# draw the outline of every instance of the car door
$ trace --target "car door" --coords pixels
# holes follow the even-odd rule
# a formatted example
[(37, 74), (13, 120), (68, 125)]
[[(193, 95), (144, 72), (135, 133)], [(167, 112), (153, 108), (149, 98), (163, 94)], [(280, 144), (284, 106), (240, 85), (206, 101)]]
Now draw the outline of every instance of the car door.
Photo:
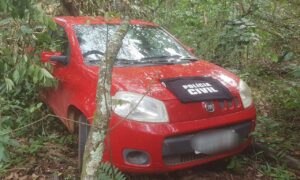
[(51, 33), (52, 48), (54, 50), (62, 55), (67, 57), (67, 63), (65, 64), (58, 62), (52, 62), (53, 66), (53, 75), (57, 80), (57, 85), (54, 87), (47, 90), (47, 102), (55, 114), (63, 121), (65, 125), (69, 126), (70, 123), (67, 122), (67, 109), (69, 105), (72, 98), (73, 91), (75, 86), (74, 79), (77, 79), (77, 74), (74, 70), (74, 66), (76, 59), (72, 55), (72, 48), (71, 44), (69, 40), (70, 38), (64, 27), (58, 26), (57, 30)]

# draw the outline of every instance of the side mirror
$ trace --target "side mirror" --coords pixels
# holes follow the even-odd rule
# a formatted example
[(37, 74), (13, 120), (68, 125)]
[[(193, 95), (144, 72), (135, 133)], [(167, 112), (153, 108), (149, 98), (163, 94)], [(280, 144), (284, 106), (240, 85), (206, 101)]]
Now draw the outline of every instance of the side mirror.
[(51, 56), (50, 59), (52, 62), (58, 62), (64, 65), (67, 65), (68, 63), (68, 61), (67, 56), (59, 55), (61, 56)]
[(42, 52), (41, 55), (41, 62), (46, 63), (50, 62), (51, 55), (52, 56), (58, 56), (62, 54), (59, 52)]
[(46, 63), (56, 64), (56, 62), (63, 63), (61, 64), (66, 65), (68, 63), (67, 58), (67, 56), (65, 56), (61, 55), (61, 52), (42, 52), (41, 57), (41, 62)]
[(190, 53), (195, 54), (195, 48), (187, 47), (187, 49)]

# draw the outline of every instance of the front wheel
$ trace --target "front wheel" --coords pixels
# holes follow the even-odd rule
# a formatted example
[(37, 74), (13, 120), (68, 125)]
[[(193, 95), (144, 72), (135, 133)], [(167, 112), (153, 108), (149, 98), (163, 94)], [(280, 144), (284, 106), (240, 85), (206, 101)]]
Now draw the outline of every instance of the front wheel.
[(86, 118), (82, 113), (78, 118), (79, 122), (79, 126), (78, 143), (78, 155), (79, 169), (81, 170), (83, 162), (83, 159), (86, 142), (89, 134), (90, 127), (88, 122)]

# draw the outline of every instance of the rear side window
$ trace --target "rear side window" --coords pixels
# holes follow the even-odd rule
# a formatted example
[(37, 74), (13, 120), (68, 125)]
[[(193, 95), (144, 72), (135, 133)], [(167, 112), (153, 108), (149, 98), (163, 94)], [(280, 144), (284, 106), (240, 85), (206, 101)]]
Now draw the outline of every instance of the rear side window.
[(69, 45), (69, 41), (68, 40), (67, 35), (63, 27), (59, 26), (58, 25), (57, 30), (49, 32), (51, 33), (51, 41), (52, 49), (50, 50), (57, 52), (61, 52), (63, 56), (64, 55), (68, 56), (69, 54), (70, 49)]

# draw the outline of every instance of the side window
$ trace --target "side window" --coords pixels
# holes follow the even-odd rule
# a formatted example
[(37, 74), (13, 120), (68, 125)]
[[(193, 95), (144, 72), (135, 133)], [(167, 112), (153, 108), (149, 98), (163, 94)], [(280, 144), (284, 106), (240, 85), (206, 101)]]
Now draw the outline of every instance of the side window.
[(69, 41), (68, 40), (67, 35), (63, 27), (59, 26), (58, 26), (56, 31), (49, 32), (51, 33), (51, 47), (53, 51), (57, 52), (61, 52), (62, 54), (63, 55), (68, 56), (70, 51)]
[(79, 43), (81, 52), (83, 57), (84, 63), (88, 65), (97, 65), (103, 60), (103, 56), (105, 52), (106, 48), (106, 40), (110, 38), (110, 37), (116, 29), (116, 28), (105, 25), (75, 25), (74, 29), (76, 33), (77, 39)]

